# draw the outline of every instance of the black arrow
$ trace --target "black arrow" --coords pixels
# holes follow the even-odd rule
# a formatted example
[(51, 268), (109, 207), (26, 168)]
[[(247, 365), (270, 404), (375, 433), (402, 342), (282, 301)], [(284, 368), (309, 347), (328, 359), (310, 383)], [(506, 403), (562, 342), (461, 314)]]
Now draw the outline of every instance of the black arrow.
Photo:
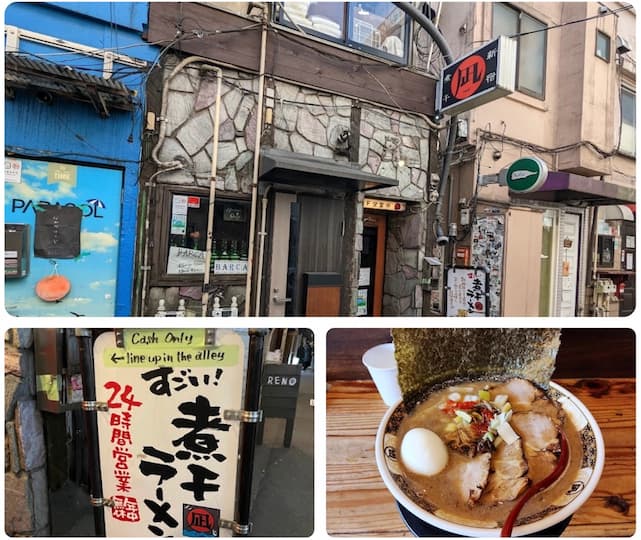
[(115, 351), (112, 355), (111, 360), (114, 364), (117, 364), (117, 361), (120, 360), (124, 360), (124, 356), (116, 356), (116, 355)]

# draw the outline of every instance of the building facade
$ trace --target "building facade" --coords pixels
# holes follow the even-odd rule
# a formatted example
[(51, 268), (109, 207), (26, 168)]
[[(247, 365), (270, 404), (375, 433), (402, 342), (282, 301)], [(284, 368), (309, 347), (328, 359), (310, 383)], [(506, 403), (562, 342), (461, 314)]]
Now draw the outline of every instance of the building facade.
[(181, 4), (161, 3), (150, 5), (149, 40), (175, 42), (161, 60), (162, 72), (150, 78), (148, 126), (152, 126), (153, 148), (149, 149), (142, 180), (148, 187), (140, 219), (150, 224), (140, 245), (145, 256), (139, 287), (144, 292), (139, 314), (156, 314), (159, 305), (166, 310), (198, 315), (225, 314), (236, 308), (244, 315), (421, 315), (423, 311), (423, 275), (429, 208), (429, 171), (435, 164), (433, 109), (434, 80), (417, 66), (411, 44), (412, 22), (398, 8), (386, 3), (367, 5), (288, 2), (285, 7), (267, 3), (264, 11), (246, 3)]
[(143, 26), (147, 20), (147, 3), (50, 3), (46, 4), (14, 3), (7, 8), (5, 16), (5, 263), (5, 306), (12, 315), (61, 316), (96, 316), (131, 315), (134, 277), (133, 261), (136, 244), (138, 191), (146, 74), (159, 50), (143, 40)]
[[(500, 35), (514, 36), (517, 47), (515, 91), (510, 95), (460, 114), (450, 219), (460, 225), (455, 260), (487, 268), (490, 276), (491, 315), (570, 316), (612, 316), (629, 314), (634, 306), (635, 242), (634, 234), (635, 172), (635, 10), (627, 3), (491, 3), (443, 4), (440, 28), (459, 57)], [(544, 161), (549, 171), (547, 182), (536, 192), (518, 193), (490, 178), (524, 156), (534, 156)]]

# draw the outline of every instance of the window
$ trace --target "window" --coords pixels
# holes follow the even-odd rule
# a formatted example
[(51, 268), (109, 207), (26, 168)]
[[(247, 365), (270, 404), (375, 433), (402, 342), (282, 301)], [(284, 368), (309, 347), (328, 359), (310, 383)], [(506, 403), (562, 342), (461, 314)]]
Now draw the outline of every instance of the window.
[(249, 201), (217, 197), (214, 206), (212, 253), (210, 260), (206, 262), (206, 249), (209, 203), (208, 190), (187, 189), (174, 186), (168, 187), (161, 192), (160, 211), (156, 217), (156, 225), (160, 230), (159, 239), (160, 244), (152, 273), (159, 285), (188, 282), (201, 282), (205, 271), (209, 269), (214, 279), (223, 275), (231, 277), (247, 273), (247, 264), (249, 228)]
[(318, 36), (389, 59), (402, 62), (407, 60), (409, 28), (408, 18), (404, 12), (391, 3), (381, 2), (305, 2), (289, 1), (283, 3), (275, 9), (275, 20), (282, 24), (298, 28), (307, 33)]
[(620, 101), (621, 99), (621, 125), (619, 151), (634, 156), (636, 153), (636, 139), (635, 135), (636, 121), (635, 111), (636, 105), (636, 94), (626, 88), (621, 88)]
[(596, 44), (595, 55), (600, 58), (608, 62), (610, 61), (610, 37), (606, 34), (598, 30), (597, 29), (596, 36)]
[(546, 44), (546, 25), (525, 13), (505, 4), (499, 3), (493, 3), (493, 37), (495, 38), (501, 35), (515, 36), (518, 41), (517, 74), (516, 87), (518, 91), (543, 99), (545, 92)]

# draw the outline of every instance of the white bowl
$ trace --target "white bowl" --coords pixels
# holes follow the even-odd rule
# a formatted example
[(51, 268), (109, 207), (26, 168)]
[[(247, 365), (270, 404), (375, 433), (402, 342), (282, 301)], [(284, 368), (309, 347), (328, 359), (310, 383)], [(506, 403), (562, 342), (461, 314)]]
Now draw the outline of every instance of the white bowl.
[[(537, 533), (555, 525), (569, 517), (581, 507), (590, 496), (598, 483), (603, 469), (605, 453), (603, 438), (595, 419), (584, 405), (566, 389), (552, 382), (548, 393), (561, 404), (567, 416), (567, 421), (572, 421), (580, 433), (584, 448), (582, 464), (568, 492), (545, 511), (538, 514), (536, 520), (529, 518), (526, 523), (514, 527), (512, 536), (522, 536)], [(418, 504), (406, 493), (407, 485), (403, 480), (396, 457), (396, 433), (401, 420), (407, 413), (401, 400), (388, 409), (381, 422), (377, 433), (375, 451), (378, 469), (386, 486), (396, 500), (410, 512), (423, 521), (433, 526), (462, 536), (477, 537), (500, 537), (500, 528), (484, 528), (465, 525), (444, 519)]]

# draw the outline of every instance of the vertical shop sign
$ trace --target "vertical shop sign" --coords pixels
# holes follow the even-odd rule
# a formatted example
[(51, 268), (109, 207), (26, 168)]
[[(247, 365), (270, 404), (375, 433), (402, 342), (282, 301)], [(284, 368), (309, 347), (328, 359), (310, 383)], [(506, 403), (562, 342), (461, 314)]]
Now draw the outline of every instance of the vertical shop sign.
[(239, 421), (225, 419), (225, 411), (237, 411), (241, 408), (245, 359), (247, 355), (247, 337), (230, 330), (216, 330), (216, 346), (205, 345), (205, 329), (124, 330), (124, 347), (117, 347), (115, 333), (104, 333), (96, 340), (94, 351), (97, 401), (107, 403), (107, 411), (97, 412), (103, 498), (112, 500), (112, 505), (105, 508), (105, 535), (112, 537), (178, 536), (231, 536), (231, 531), (220, 527), (221, 520), (234, 521), (239, 443)]
[(447, 272), (447, 308), (446, 315), (451, 317), (462, 316), (476, 316), (485, 317), (488, 313), (488, 288), (487, 275), (484, 270), (476, 268), (449, 268)]

